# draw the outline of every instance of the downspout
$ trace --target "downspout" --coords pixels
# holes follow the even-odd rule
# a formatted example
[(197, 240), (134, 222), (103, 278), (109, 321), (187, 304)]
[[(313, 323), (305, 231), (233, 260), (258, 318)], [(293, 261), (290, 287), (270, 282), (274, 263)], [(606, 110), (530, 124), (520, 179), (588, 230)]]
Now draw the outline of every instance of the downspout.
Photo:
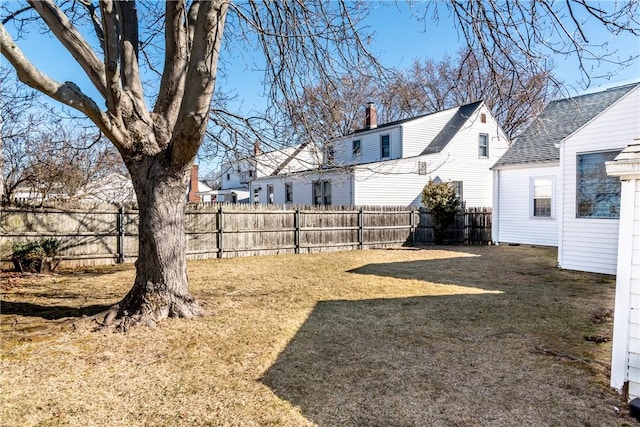
[(494, 186), (493, 196), (492, 219), (492, 239), (494, 244), (499, 246), (499, 214), (500, 208), (499, 204), (500, 196), (500, 170), (495, 168), (493, 173), (494, 177), (493, 188)]
[[(563, 235), (564, 213), (565, 206), (564, 199), (564, 164), (565, 160), (564, 151), (565, 146), (562, 142), (554, 144), (559, 150), (559, 186), (560, 202), (559, 210), (558, 233), (558, 254), (557, 267), (562, 269), (563, 255)], [(575, 199), (574, 204), (575, 206)]]

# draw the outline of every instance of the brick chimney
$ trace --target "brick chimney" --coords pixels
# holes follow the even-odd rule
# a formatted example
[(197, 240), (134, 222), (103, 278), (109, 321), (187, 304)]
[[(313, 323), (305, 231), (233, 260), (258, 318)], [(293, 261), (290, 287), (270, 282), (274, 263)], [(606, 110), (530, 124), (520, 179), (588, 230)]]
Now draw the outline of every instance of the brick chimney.
[(254, 143), (253, 152), (256, 157), (262, 153), (261, 149), (261, 145), (259, 140), (256, 140)]
[(365, 128), (368, 129), (373, 129), (377, 127), (377, 114), (375, 105), (371, 102), (369, 102), (366, 107), (365, 114)]
[(198, 186), (198, 165), (194, 164), (191, 168), (189, 185), (188, 189), (189, 189), (187, 200), (188, 203), (201, 203), (201, 196), (194, 194), (199, 191)]

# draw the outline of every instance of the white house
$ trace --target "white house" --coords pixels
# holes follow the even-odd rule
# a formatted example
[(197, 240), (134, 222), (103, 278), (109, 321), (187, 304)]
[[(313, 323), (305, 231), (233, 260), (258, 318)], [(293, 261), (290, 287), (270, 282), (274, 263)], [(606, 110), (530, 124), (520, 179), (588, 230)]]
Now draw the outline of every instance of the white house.
[(634, 84), (552, 102), (494, 166), (493, 240), (499, 243), (519, 243), (558, 246), (558, 264), (562, 268), (611, 274), (616, 274), (617, 239), (619, 221), (620, 185), (617, 179), (607, 177), (604, 166), (605, 162), (613, 159), (640, 131), (640, 85)]
[(614, 324), (612, 348), (611, 379), (611, 386), (621, 392), (628, 383), (628, 400), (640, 398), (640, 138), (638, 138), (626, 148), (614, 160), (606, 164), (607, 173), (621, 180), (620, 224), (618, 238), (618, 250)]
[(482, 101), (422, 116), (377, 126), (374, 105), (368, 105), (364, 128), (344, 137), (332, 141), (325, 146), (322, 168), (255, 178), (250, 185), (253, 201), (257, 203), (337, 205), (421, 205), (421, 190), (432, 179), (454, 182), (462, 200), (469, 206), (490, 206), (492, 201), (491, 166), (508, 148), (508, 140), (485, 104)]
[(217, 192), (219, 201), (238, 203), (250, 203), (249, 183), (257, 178), (298, 171), (306, 170), (319, 167), (322, 158), (313, 145), (301, 145), (286, 147), (277, 150), (262, 152), (257, 141), (254, 146), (254, 152), (252, 156), (238, 157), (233, 157), (222, 163), (221, 172), (221, 188)]

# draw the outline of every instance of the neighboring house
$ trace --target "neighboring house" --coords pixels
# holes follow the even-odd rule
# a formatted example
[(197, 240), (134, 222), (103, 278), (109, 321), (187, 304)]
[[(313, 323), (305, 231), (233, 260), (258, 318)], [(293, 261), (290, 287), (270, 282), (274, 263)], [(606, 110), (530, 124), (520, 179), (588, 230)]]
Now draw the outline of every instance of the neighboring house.
[(620, 187), (616, 180), (606, 176), (604, 163), (614, 158), (640, 131), (640, 85), (634, 84), (551, 102), (540, 115), (494, 166), (493, 240), (499, 243), (516, 243), (558, 246), (558, 264), (562, 268), (611, 274), (615, 274), (616, 266)]
[(483, 101), (470, 104), (414, 118), (377, 126), (375, 108), (371, 103), (367, 107), (364, 128), (344, 137), (336, 139), (325, 145), (322, 168), (292, 173), (281, 172), (277, 175), (257, 177), (250, 183), (254, 203), (333, 205), (387, 205), (420, 206), (421, 192), (430, 179), (453, 182), (462, 200), (469, 206), (490, 206), (492, 201), (491, 166), (508, 148), (508, 140)]
[(618, 236), (617, 281), (616, 288), (611, 370), (611, 386), (621, 392), (628, 385), (628, 400), (640, 398), (640, 138), (637, 138), (618, 155), (615, 160), (607, 163), (606, 168), (608, 174), (621, 180), (620, 224)]
[(129, 177), (116, 172), (111, 172), (102, 177), (93, 180), (79, 190), (77, 198), (84, 201), (101, 202), (115, 204), (132, 203), (136, 201), (136, 198), (132, 182)]
[(223, 163), (221, 169), (221, 188), (217, 192), (219, 202), (250, 203), (250, 182), (258, 178), (283, 173), (290, 173), (319, 167), (321, 160), (321, 156), (312, 145), (299, 145), (266, 152), (261, 151), (260, 144), (256, 141), (253, 155), (240, 158), (233, 158)]
[(108, 203), (112, 204), (133, 203), (136, 199), (132, 183), (129, 177), (117, 172), (112, 172), (103, 176), (91, 179), (83, 186), (77, 189), (72, 195), (60, 191), (56, 192), (51, 192), (43, 199), (42, 194), (32, 187), (22, 186), (17, 188), (14, 192), (12, 201), (20, 203), (38, 203), (56, 201), (76, 201), (96, 203)]

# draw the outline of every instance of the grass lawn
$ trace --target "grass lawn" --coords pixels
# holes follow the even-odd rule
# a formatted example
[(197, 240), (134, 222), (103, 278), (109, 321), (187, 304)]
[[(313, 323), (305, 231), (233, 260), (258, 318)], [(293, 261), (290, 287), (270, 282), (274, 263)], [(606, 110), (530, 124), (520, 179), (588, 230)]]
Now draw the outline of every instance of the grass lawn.
[(196, 261), (189, 264), (191, 290), (211, 315), (193, 320), (164, 320), (157, 329), (137, 328), (125, 334), (96, 331), (92, 315), (121, 298), (129, 288), (134, 276), (133, 265), (61, 273), (53, 276), (6, 279), (2, 285), (0, 425), (196, 426), (200, 425), (443, 426), (638, 426), (627, 416), (620, 397), (608, 389), (610, 342), (611, 322), (615, 281), (611, 276), (557, 270), (555, 250), (524, 247), (453, 247), (422, 250), (378, 250)]

